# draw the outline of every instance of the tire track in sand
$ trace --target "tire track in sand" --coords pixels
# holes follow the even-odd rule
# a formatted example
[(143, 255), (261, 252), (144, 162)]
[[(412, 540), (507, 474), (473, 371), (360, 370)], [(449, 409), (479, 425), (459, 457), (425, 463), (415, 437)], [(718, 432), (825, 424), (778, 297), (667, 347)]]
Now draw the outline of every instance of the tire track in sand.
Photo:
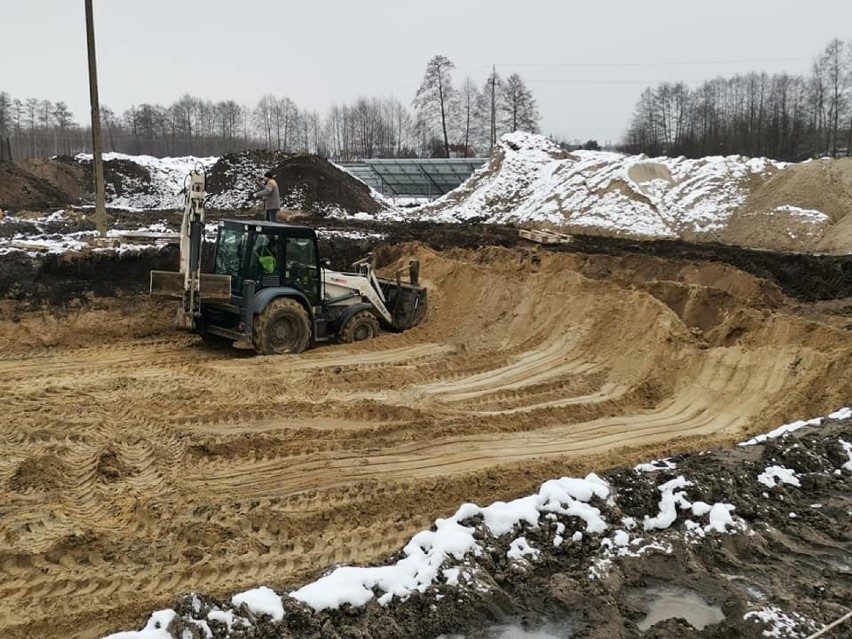
[(464, 501), (507, 499), (558, 473), (572, 473), (743, 437), (772, 410), (796, 408), (789, 403), (818, 387), (827, 411), (847, 388), (830, 371), (849, 369), (852, 340), (848, 334), (777, 315), (752, 321), (747, 303), (713, 332), (696, 336), (670, 308), (630, 284), (624, 267), (618, 273), (624, 284), (587, 280), (572, 270), (579, 264), (561, 256), (543, 256), (537, 272), (525, 268), (514, 253), (489, 250), (444, 257), (424, 250), (418, 255), (436, 293), (425, 325), (363, 345), (318, 347), (298, 357), (246, 357), (243, 352), (204, 350), (193, 336), (119, 340), (108, 346), (45, 349), (0, 357), (0, 383), (11, 395), (0, 424), (0, 445), (9, 452), (0, 461), (0, 575), (0, 630), (6, 637), (92, 637), (140, 623), (136, 616), (170, 603), (177, 594), (199, 589), (223, 595), (262, 583), (286, 585), (337, 563), (378, 560), (401, 546), (411, 534)]

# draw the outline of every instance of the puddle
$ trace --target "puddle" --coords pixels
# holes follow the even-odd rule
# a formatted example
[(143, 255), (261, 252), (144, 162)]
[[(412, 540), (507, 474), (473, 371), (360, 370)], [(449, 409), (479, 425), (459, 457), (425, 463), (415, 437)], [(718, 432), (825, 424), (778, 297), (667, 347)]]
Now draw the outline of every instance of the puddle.
[(446, 635), (441, 635), (436, 639), (566, 639), (572, 636), (568, 625), (551, 623), (531, 628), (526, 628), (519, 624), (510, 624), (490, 627), (465, 635), (460, 634)]
[(683, 618), (699, 631), (706, 626), (722, 622), (725, 617), (720, 607), (710, 605), (696, 593), (690, 590), (667, 587), (660, 587), (647, 589), (644, 594), (649, 600), (647, 617), (636, 624), (643, 633), (657, 622), (671, 618)]

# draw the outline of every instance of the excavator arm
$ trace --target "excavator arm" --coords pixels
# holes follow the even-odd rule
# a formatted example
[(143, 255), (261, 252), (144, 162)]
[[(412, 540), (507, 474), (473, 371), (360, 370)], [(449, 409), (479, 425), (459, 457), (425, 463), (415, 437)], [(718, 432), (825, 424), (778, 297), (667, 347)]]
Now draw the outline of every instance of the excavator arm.
[(201, 274), (201, 253), (204, 231), (205, 174), (199, 165), (189, 173), (185, 182), (185, 203), (180, 235), (180, 255), (178, 272), (161, 271), (151, 271), (150, 291), (152, 295), (159, 295), (181, 299), (181, 304), (178, 310), (177, 321), (178, 325), (187, 328), (194, 328), (195, 320), (201, 313), (201, 299), (212, 300), (229, 301), (231, 297), (231, 278), (227, 275)]

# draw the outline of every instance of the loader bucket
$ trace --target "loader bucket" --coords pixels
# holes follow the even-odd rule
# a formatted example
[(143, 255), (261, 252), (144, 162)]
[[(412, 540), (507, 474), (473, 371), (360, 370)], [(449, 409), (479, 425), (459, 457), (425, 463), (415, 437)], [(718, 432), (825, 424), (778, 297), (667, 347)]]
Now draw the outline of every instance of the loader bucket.
[[(151, 271), (150, 292), (153, 295), (170, 297), (176, 299), (182, 299), (185, 292), (185, 274), (180, 272), (162, 271)], [(225, 275), (203, 273), (200, 277), (199, 290), (199, 300), (204, 301), (222, 301), (229, 302), (231, 298), (231, 276)]]
[(418, 285), (386, 279), (378, 278), (383, 293), (387, 302), (387, 307), (392, 316), (394, 328), (398, 330), (406, 330), (418, 325), (425, 315), (427, 308), (427, 289)]

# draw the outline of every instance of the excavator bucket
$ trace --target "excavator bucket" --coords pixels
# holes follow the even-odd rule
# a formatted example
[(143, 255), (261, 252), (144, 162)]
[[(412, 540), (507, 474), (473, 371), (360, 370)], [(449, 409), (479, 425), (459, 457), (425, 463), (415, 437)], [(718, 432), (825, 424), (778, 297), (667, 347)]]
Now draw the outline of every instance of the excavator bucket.
[[(418, 260), (411, 260), (408, 266), (397, 270), (395, 280), (383, 278), (377, 278), (379, 284), (385, 297), (388, 309), (392, 315), (394, 328), (398, 330), (406, 330), (418, 325), (426, 314), (427, 306), (427, 289), (419, 285), (420, 265)], [(408, 270), (409, 282), (404, 282), (400, 275)]]
[[(151, 271), (150, 292), (153, 295), (170, 297), (176, 299), (182, 299), (185, 292), (184, 280), (186, 275), (180, 272), (162, 271)], [(199, 292), (199, 299), (205, 301), (222, 301), (229, 302), (231, 298), (231, 275), (223, 275), (202, 273), (200, 277)]]
[(395, 328), (399, 330), (406, 330), (418, 325), (425, 315), (427, 308), (427, 288), (405, 283), (399, 283), (391, 281), (382, 282), (385, 295), (388, 302), (388, 307), (392, 314)]

